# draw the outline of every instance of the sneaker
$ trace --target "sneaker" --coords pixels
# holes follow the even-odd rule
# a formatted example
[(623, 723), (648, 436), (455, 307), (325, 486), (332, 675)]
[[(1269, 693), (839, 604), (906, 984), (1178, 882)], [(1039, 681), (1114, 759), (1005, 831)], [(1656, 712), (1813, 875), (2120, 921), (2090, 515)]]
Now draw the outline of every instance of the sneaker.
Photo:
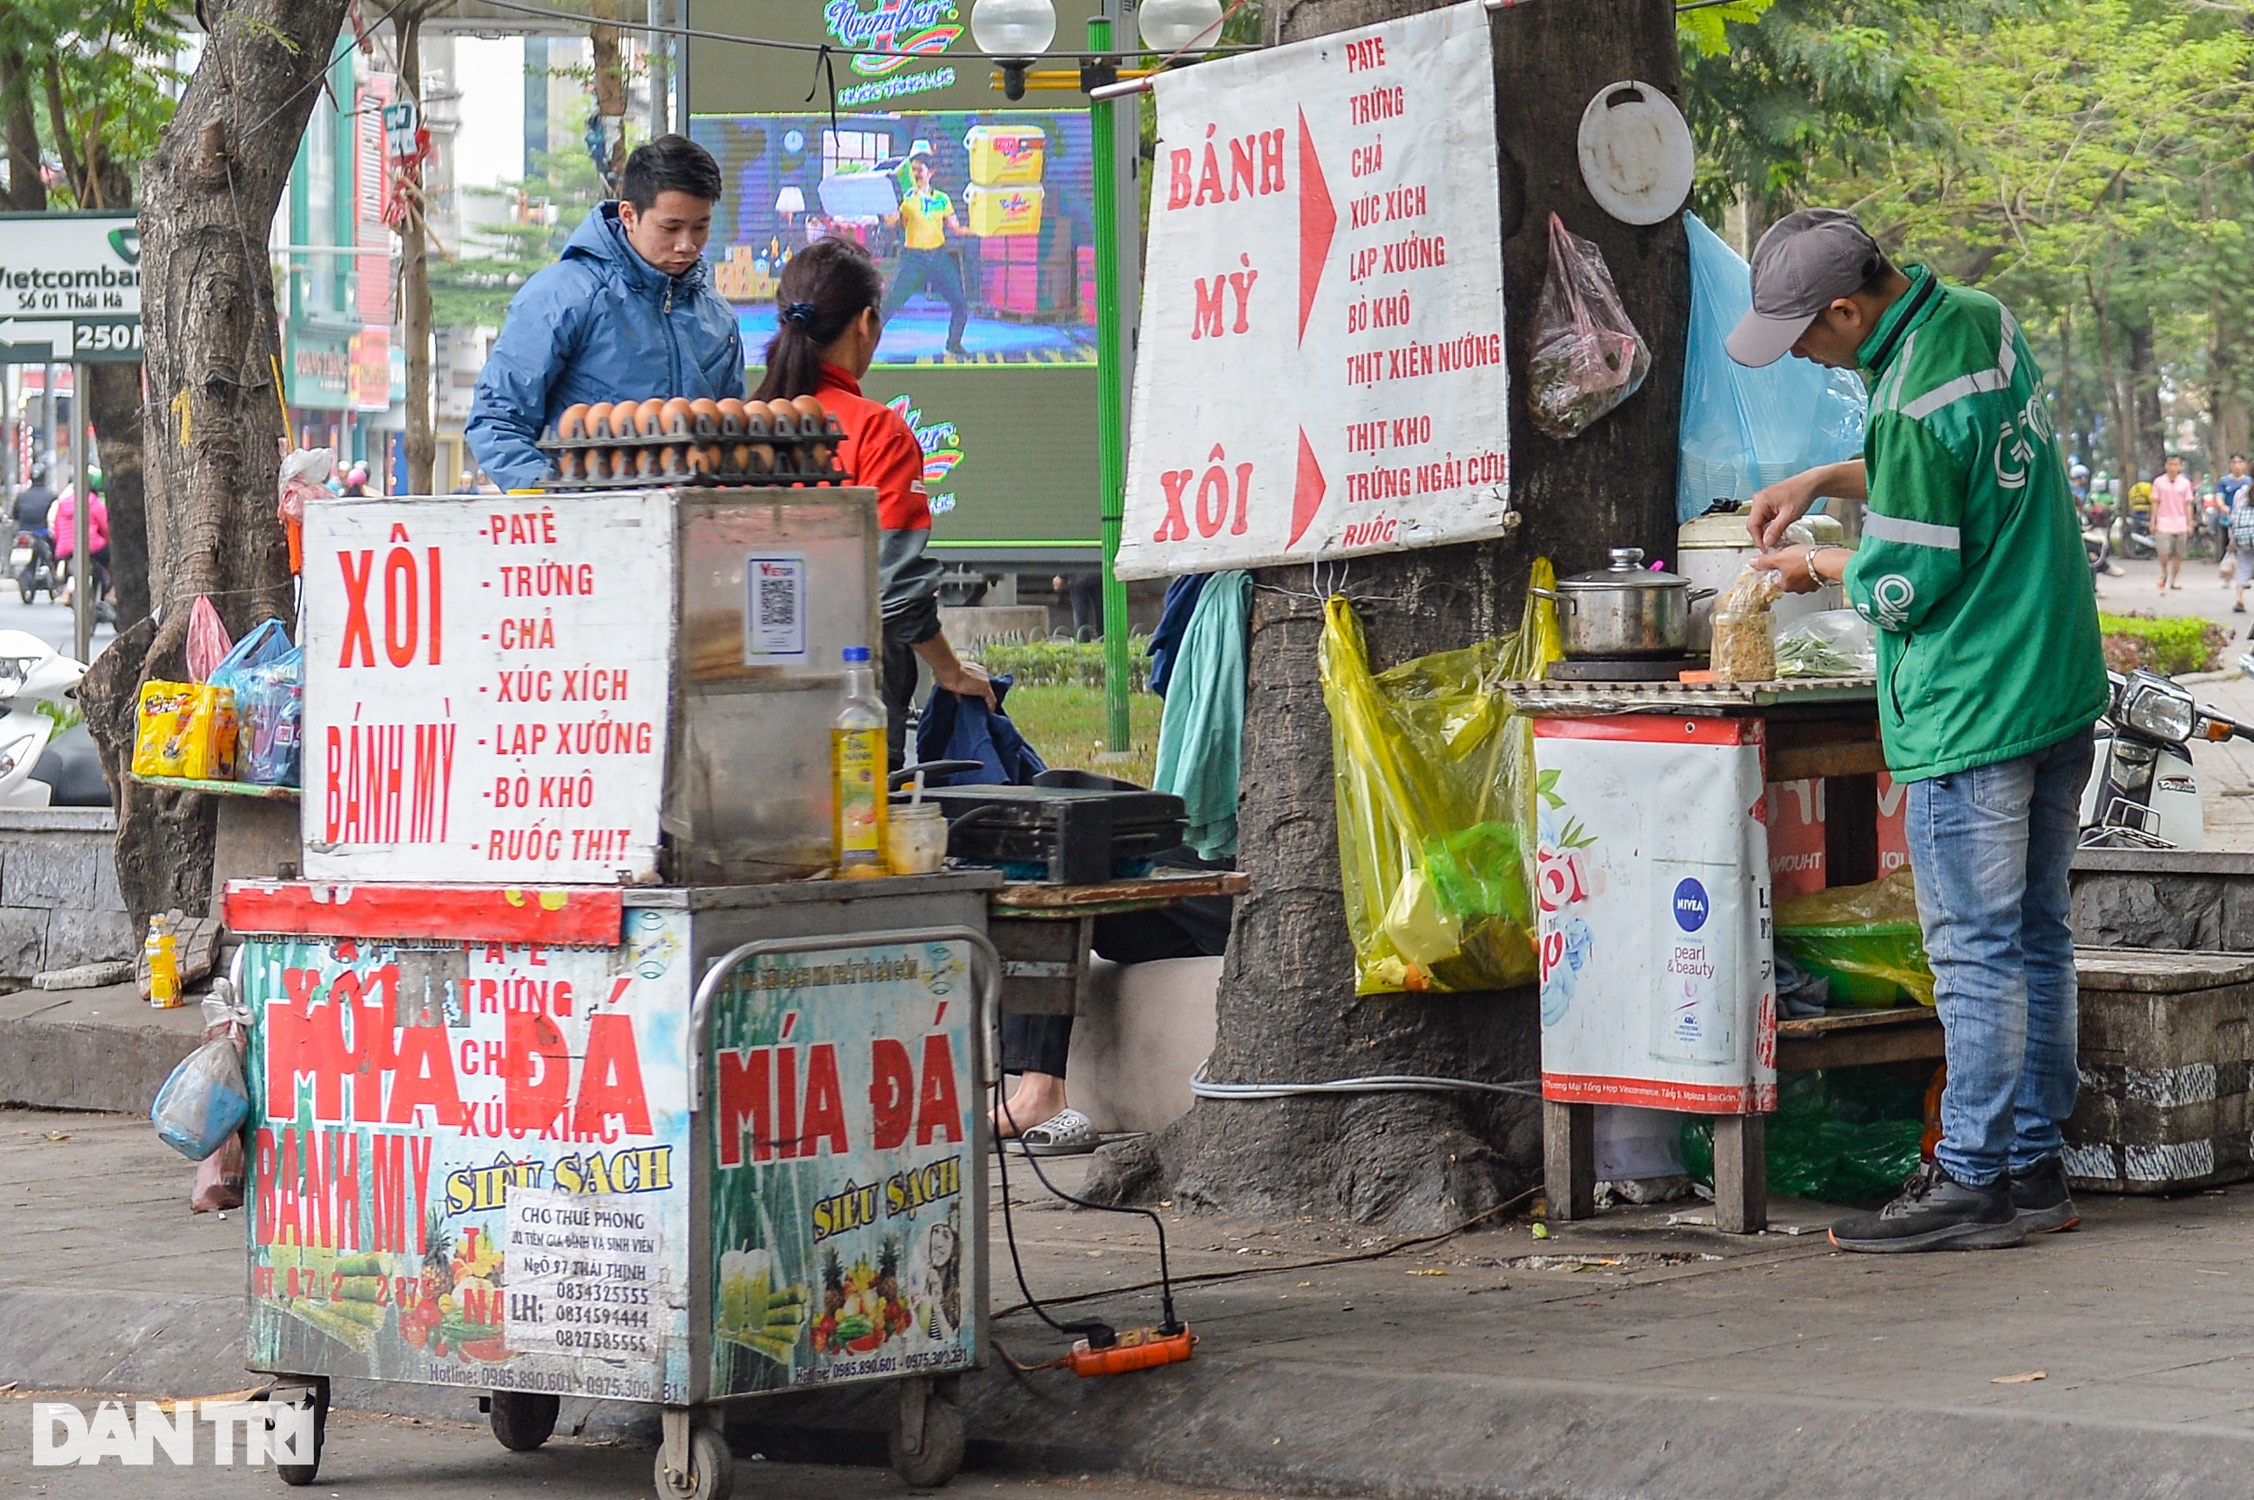
[(2079, 1222), (2079, 1214), (2071, 1198), (2061, 1155), (2053, 1154), (2024, 1174), (2013, 1173), (2010, 1180), (2010, 1198), (2022, 1227), (2030, 1233), (2047, 1233), (2073, 1229)]
[(1890, 1253), (1945, 1249), (1982, 1249), (2010, 1247), (2022, 1243), (2027, 1233), (2013, 1204), (2008, 1179), (1983, 1189), (1958, 1183), (1937, 1163), (1928, 1163), (1906, 1181), (1900, 1195), (1878, 1212), (1840, 1220), (1830, 1230), (1831, 1244), (1843, 1250), (1870, 1253)]

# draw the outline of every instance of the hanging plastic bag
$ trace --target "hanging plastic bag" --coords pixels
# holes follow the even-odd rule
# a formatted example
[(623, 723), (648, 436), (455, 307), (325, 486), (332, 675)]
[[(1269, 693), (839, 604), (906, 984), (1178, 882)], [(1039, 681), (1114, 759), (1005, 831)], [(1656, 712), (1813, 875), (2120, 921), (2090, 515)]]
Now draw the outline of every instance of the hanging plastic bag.
[(1769, 682), (1777, 678), (1773, 604), (1783, 593), (1782, 575), (1775, 571), (1746, 567), (1716, 602), (1712, 628), (1711, 665), (1715, 682)]
[(185, 650), (186, 664), (190, 679), (197, 684), (209, 682), (212, 672), (228, 657), (233, 644), (225, 625), (208, 598), (199, 595), (192, 607)]
[[(1357, 993), (1496, 989), (1532, 983), (1537, 974), (1531, 885), (1532, 760), (1530, 723), (1514, 713), (1499, 687), (1508, 680), (1540, 678), (1561, 653), (1553, 604), (1530, 592), (1519, 631), (1463, 649), (1421, 657), (1373, 675), (1361, 628), (1346, 598), (1329, 600), (1320, 657), (1324, 698), (1332, 720), (1335, 790), (1344, 900), (1356, 954)], [(1547, 560), (1535, 563), (1532, 584), (1547, 589), (1555, 583)]]
[(161, 1089), (150, 1113), (160, 1139), (191, 1160), (202, 1161), (220, 1148), (240, 1128), (249, 1113), (240, 1042), (228, 1035), (205, 1042), (178, 1065)]
[(1876, 645), (1869, 622), (1852, 609), (1821, 611), (1801, 618), (1774, 633), (1774, 664), (1778, 678), (1873, 676), (1876, 669)]
[(1877, 882), (1823, 890), (1777, 903), (1775, 942), (1796, 964), (1829, 980), (1832, 1005), (1883, 1009), (1899, 1004), (1905, 996), (1927, 1007), (1935, 1005), (1934, 980), (1924, 947), (1912, 871), (1904, 865)]
[(1815, 467), (1861, 455), (1868, 397), (1855, 371), (1831, 370), (1789, 356), (1758, 370), (1735, 364), (1723, 342), (1752, 304), (1748, 264), (1692, 214), (1684, 214), (1690, 253), (1692, 294), (1680, 421), (1677, 518), (1684, 522), (1706, 513), (1716, 499), (1747, 501), (1762, 487)]
[(327, 498), (330, 493), (326, 487), (335, 467), (335, 452), (328, 448), (294, 449), (284, 458), (280, 469), (277, 512), (285, 530), (292, 574), (303, 573), (302, 528), (305, 504), (310, 499)]
[(244, 782), (262, 785), (294, 785), (298, 778), (299, 728), (302, 716), (302, 651), (291, 644), (281, 620), (269, 617), (251, 630), (210, 676), (210, 685), (233, 693), (236, 724), (236, 775)]
[[(1793, 1073), (1780, 1080), (1778, 1108), (1767, 1124), (1766, 1181), (1769, 1193), (1836, 1204), (1887, 1199), (1919, 1164), (1923, 1129), (1919, 1080), (1891, 1066), (1867, 1066)], [(1712, 1184), (1712, 1116), (1690, 1116), (1685, 1119), (1681, 1142), (1687, 1170), (1696, 1181)]]
[(1598, 246), (1569, 232), (1554, 212), (1549, 217), (1549, 264), (1537, 305), (1529, 373), (1531, 414), (1537, 429), (1559, 440), (1574, 438), (1639, 389), (1650, 368), (1649, 350), (1625, 311)]

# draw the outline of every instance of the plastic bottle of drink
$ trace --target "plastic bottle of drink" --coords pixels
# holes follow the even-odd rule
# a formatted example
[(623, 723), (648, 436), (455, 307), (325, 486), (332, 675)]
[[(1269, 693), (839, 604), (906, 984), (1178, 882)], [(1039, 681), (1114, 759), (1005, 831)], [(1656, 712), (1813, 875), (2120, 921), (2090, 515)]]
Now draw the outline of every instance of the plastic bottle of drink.
[(887, 790), (886, 710), (876, 688), (870, 650), (865, 645), (845, 648), (845, 697), (832, 727), (833, 813), (833, 851), (838, 874), (845, 877), (881, 876), (888, 873), (885, 856), (888, 795)]

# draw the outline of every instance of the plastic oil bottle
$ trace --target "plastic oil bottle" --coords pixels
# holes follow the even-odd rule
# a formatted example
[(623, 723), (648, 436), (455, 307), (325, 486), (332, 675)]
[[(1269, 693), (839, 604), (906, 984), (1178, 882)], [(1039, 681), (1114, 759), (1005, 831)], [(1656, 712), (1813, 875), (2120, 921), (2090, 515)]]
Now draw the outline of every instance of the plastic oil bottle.
[(876, 688), (870, 650), (865, 645), (845, 648), (845, 697), (832, 726), (833, 851), (837, 874), (849, 878), (888, 874), (885, 854), (887, 830), (887, 713)]

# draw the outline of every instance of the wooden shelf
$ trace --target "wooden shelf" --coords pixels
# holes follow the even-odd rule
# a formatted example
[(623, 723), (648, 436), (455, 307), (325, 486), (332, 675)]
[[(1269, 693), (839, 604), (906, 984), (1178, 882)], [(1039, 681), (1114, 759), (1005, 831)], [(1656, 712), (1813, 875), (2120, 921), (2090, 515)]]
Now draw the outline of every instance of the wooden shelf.
[(300, 788), (285, 786), (273, 786), (199, 778), (145, 776), (129, 772), (128, 778), (143, 785), (164, 789), (192, 791), (262, 800), (300, 801)]

